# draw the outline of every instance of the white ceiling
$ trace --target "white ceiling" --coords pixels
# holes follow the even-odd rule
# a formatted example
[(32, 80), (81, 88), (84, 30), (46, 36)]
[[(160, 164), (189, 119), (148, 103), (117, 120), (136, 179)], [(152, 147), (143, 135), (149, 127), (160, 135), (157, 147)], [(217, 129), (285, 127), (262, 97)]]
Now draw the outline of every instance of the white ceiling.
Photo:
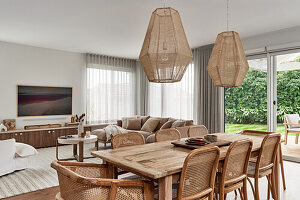
[[(163, 6), (163, 0), (0, 0), (0, 40), (5, 41), (41, 47), (57, 49), (78, 52), (89, 52), (122, 57), (137, 58), (142, 45), (151, 14), (155, 8)], [(300, 25), (300, 0), (230, 0), (229, 12), (230, 20), (230, 28), (239, 32), (242, 38)], [(216, 35), (226, 29), (226, 0), (168, 0), (167, 5), (179, 10), (188, 40), (191, 47), (195, 47), (215, 42)]]

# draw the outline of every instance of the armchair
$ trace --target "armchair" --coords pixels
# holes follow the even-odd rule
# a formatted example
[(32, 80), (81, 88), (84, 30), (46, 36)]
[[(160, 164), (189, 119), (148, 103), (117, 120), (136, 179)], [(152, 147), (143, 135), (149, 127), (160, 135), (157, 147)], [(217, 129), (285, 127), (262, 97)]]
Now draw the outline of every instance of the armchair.
[(287, 142), (288, 134), (291, 133), (296, 133), (295, 144), (298, 144), (300, 129), (300, 125), (299, 121), (300, 119), (299, 114), (287, 114), (284, 116), (285, 134), (285, 139), (284, 143), (286, 146)]

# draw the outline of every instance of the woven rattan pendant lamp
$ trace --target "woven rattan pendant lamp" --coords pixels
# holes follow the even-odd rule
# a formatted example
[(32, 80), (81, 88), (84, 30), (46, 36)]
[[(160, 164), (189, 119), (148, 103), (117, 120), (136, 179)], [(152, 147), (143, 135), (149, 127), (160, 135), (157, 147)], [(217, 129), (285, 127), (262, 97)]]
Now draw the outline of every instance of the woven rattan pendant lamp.
[(237, 87), (241, 85), (248, 71), (249, 67), (242, 45), (240, 38), (238, 33), (233, 31), (228, 31), (228, 6), (229, 0), (227, 0), (227, 31), (219, 34), (218, 35), (211, 55), (209, 61), (207, 68), (209, 74), (213, 81), (215, 86), (222, 87)]
[(139, 57), (140, 62), (143, 67), (148, 79), (150, 82), (165, 83), (177, 82), (181, 80), (186, 70), (186, 69), (192, 58), (192, 53), (188, 43), (178, 11), (172, 8), (168, 7), (169, 8), (163, 7), (165, 8), (157, 8), (152, 14), (141, 51)]

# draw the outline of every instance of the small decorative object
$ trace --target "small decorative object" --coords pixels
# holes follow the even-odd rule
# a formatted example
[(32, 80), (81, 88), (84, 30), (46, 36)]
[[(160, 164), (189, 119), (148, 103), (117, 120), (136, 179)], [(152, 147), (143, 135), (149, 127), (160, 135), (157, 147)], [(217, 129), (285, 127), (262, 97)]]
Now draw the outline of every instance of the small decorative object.
[(218, 34), (213, 50), (208, 63), (207, 70), (215, 85), (219, 87), (237, 87), (241, 85), (248, 71), (249, 67), (242, 45), (240, 38), (238, 33), (233, 31), (228, 31), (228, 0), (227, 1), (227, 31), (222, 33)]
[(212, 142), (217, 142), (217, 136), (215, 135), (207, 134), (209, 135), (205, 135), (204, 137), (207, 141)]
[(85, 131), (84, 133), (83, 131), (80, 135), (81, 138), (84, 138), (86, 135)]
[(91, 134), (91, 132), (90, 131), (86, 131), (86, 137), (89, 138)]
[(178, 11), (170, 7), (166, 8), (157, 8), (152, 14), (141, 51), (139, 57), (142, 67), (143, 67), (149, 81), (151, 82), (164, 83), (179, 82), (182, 78), (185, 72), (187, 67), (191, 61), (192, 57), (192, 53), (187, 40), (180, 17)]
[(75, 117), (73, 115), (71, 118), (71, 123), (75, 123), (76, 121)]
[(77, 114), (75, 117), (76, 122), (83, 123), (84, 121), (85, 113), (83, 113), (79, 118)]
[(196, 145), (203, 146), (209, 144), (210, 142), (203, 138), (190, 138), (186, 140), (185, 143), (189, 145)]
[(7, 127), (5, 125), (1, 124), (0, 125), (0, 132), (7, 131)]
[(82, 124), (82, 123), (78, 125), (78, 137), (81, 137), (82, 133), (84, 133), (84, 128)]
[(3, 123), (7, 128), (9, 130), (15, 130), (16, 126), (16, 120), (14, 119), (5, 119), (4, 121), (3, 119)]
[(78, 126), (79, 124), (80, 123), (76, 122), (73, 123), (68, 122), (66, 123), (65, 124), (66, 127)]

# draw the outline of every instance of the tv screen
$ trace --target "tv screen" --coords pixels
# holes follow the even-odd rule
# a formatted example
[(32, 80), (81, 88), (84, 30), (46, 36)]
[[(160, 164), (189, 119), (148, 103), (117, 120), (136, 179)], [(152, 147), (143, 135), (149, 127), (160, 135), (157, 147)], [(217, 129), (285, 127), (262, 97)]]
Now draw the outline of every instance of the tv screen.
[(72, 115), (72, 87), (58, 87), (36, 86), (29, 86), (17, 85), (18, 105), (18, 117), (33, 116), (40, 116), (61, 115)]

